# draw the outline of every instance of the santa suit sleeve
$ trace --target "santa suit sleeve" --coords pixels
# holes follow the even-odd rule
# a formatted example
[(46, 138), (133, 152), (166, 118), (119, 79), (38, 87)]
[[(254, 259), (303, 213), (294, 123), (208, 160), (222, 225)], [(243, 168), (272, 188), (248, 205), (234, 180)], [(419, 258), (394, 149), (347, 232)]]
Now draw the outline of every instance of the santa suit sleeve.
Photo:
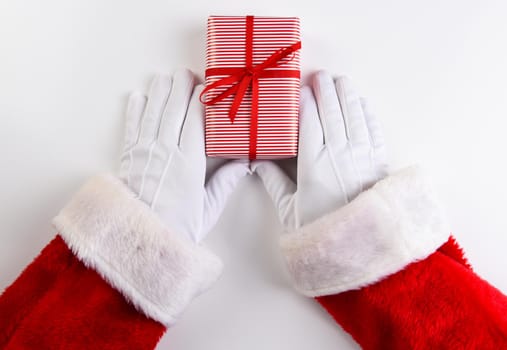
[(218, 277), (222, 268), (220, 260), (206, 249), (186, 241), (166, 227), (150, 209), (136, 197), (122, 182), (111, 176), (99, 176), (88, 181), (54, 219), (54, 223), (59, 233), (0, 297), (0, 349), (153, 349), (167, 328), (171, 326), (191, 300), (210, 286)]
[(473, 272), (453, 238), (433, 193), (420, 169), (413, 167), (387, 177), (340, 209), (306, 226), (282, 236), (281, 247), (296, 289), (306, 296), (314, 297), (353, 338), (365, 349), (507, 349), (507, 297)]

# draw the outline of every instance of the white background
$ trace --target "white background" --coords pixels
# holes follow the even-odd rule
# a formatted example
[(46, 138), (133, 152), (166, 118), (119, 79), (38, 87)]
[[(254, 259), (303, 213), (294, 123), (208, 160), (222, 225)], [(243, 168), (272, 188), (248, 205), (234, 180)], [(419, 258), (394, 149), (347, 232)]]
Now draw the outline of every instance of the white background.
[[(203, 77), (206, 16), (212, 14), (294, 15), (301, 17), (303, 34), (303, 69), (305, 80), (319, 67), (350, 76), (364, 95), (369, 97), (383, 125), (393, 168), (421, 162), (432, 175), (457, 237), (478, 273), (507, 293), (506, 218), (507, 172), (505, 152), (507, 148), (507, 3), (502, 0), (478, 1), (448, 0), (410, 1), (402, 0), (374, 1), (314, 0), (301, 2), (264, 0), (250, 1), (100, 1), (13, 1), (1, 0), (0, 11), (0, 289), (7, 287), (55, 233), (49, 222), (86, 178), (101, 171), (117, 171), (122, 140), (123, 116), (128, 93), (135, 89), (146, 90), (150, 79), (156, 72), (171, 72), (184, 65)], [(224, 260), (226, 268), (220, 281), (187, 309), (180, 322), (165, 335), (159, 348), (182, 349), (344, 349), (356, 347), (350, 337), (341, 331), (317, 304), (292, 292), (276, 246), (280, 228), (271, 203), (256, 176), (243, 180), (220, 221), (205, 243)]]

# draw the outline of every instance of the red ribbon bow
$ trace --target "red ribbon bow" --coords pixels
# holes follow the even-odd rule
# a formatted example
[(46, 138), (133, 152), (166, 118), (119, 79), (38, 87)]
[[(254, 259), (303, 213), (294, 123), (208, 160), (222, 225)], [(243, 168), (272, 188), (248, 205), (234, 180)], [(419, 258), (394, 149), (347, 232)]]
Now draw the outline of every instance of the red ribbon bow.
[[(200, 96), (200, 101), (206, 105), (213, 105), (223, 100), (230, 95), (236, 94), (229, 111), (229, 117), (232, 124), (234, 122), (237, 112), (248, 89), (251, 85), (252, 91), (252, 99), (250, 125), (249, 159), (256, 159), (257, 147), (258, 113), (259, 95), (259, 86), (258, 79), (263, 78), (294, 77), (300, 78), (300, 71), (291, 69), (267, 70), (270, 68), (274, 68), (280, 65), (280, 61), (301, 48), (301, 43), (300, 41), (290, 46), (280, 49), (274, 53), (264, 61), (256, 66), (253, 65), (253, 44), (254, 16), (246, 16), (245, 57), (245, 67), (241, 68), (223, 67), (225, 68), (211, 68), (206, 70), (206, 77), (220, 75), (229, 75), (205, 87)], [(203, 95), (211, 90), (224, 85), (231, 85), (228, 89), (207, 101), (202, 100)]]

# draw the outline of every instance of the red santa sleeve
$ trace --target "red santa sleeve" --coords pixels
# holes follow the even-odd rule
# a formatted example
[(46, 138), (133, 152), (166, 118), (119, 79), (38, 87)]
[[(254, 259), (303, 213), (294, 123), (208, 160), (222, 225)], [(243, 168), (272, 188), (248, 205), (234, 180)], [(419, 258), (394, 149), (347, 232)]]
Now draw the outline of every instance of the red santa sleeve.
[(218, 277), (222, 268), (220, 260), (206, 249), (186, 241), (166, 227), (150, 209), (136, 197), (122, 182), (111, 176), (99, 176), (88, 181), (53, 220), (59, 235), (43, 249), (41, 253), (0, 297), (0, 349), (153, 349), (166, 329), (172, 325), (191, 300), (208, 288)]
[(474, 273), (464, 258), (461, 250), (452, 238), (437, 200), (420, 169), (413, 167), (389, 176), (345, 206), (296, 231), (285, 234), (281, 239), (281, 247), (296, 289), (306, 296), (314, 297), (355, 340), (365, 349), (498, 349), (507, 347), (507, 297)]

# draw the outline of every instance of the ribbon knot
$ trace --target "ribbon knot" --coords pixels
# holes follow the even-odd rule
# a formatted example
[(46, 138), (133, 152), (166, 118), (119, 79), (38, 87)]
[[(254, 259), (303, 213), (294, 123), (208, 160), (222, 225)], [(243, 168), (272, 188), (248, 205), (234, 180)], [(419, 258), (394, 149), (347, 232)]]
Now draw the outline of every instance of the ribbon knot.
[[(253, 16), (246, 16), (245, 57), (245, 68), (228, 67), (218, 68), (210, 68), (206, 70), (206, 77), (221, 75), (227, 75), (204, 88), (200, 95), (200, 101), (206, 105), (213, 105), (221, 101), (230, 96), (235, 94), (233, 102), (229, 110), (229, 120), (233, 123), (244, 97), (251, 86), (252, 98), (250, 117), (250, 130), (249, 159), (256, 159), (258, 119), (259, 91), (259, 85), (258, 80), (261, 78), (268, 78), (291, 77), (299, 78), (300, 74), (299, 70), (289, 69), (281, 69), (273, 70), (268, 68), (275, 68), (282, 64), (283, 59), (301, 48), (301, 43), (300, 41), (290, 46), (278, 50), (258, 65), (253, 66), (253, 38), (254, 20)], [(203, 95), (212, 90), (224, 86), (229, 86), (226, 90), (208, 100), (203, 100)]]
[(257, 73), (257, 72), (254, 67), (247, 67), (245, 68), (246, 74), (253, 76), (252, 77), (256, 75)]

